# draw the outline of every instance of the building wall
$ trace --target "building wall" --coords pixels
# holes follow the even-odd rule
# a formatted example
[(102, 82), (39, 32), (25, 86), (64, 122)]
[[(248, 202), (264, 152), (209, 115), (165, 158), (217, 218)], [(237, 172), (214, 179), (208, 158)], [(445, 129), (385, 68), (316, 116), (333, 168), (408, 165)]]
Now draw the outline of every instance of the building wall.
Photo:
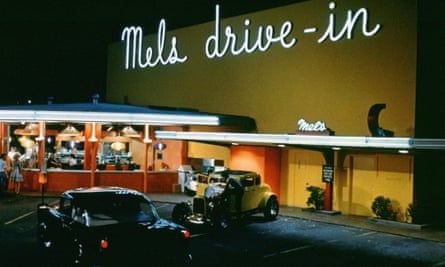
[(223, 160), (224, 162), (224, 166), (229, 168), (230, 164), (230, 148), (229, 148), (225, 146), (213, 145), (196, 142), (188, 142), (188, 149), (187, 156), (190, 158), (197, 158), (210, 159)]
[(230, 169), (239, 170), (255, 171), (261, 175), (263, 184), (264, 182), (271, 186), (272, 191), (277, 194), (280, 202), (281, 187), (280, 186), (280, 149), (267, 147), (243, 146), (231, 146), (231, 152)]
[[(255, 119), (260, 133), (278, 133), (295, 132), (297, 122), (301, 117), (310, 122), (321, 120), (338, 135), (365, 136), (370, 134), (367, 124), (369, 107), (377, 103), (386, 103), (386, 109), (381, 113), (379, 122), (382, 127), (395, 132), (395, 136), (413, 137), (415, 125), (417, 29), (417, 0), (366, 1), (343, 0), (334, 2), (315, 0), (221, 20), (221, 32), (229, 24), (241, 42), (246, 32), (250, 34), (251, 43), (255, 40), (259, 26), (273, 25), (276, 34), (285, 21), (292, 21), (292, 31), (286, 42), (295, 37), (296, 43), (288, 49), (275, 42), (266, 52), (256, 51), (235, 56), (227, 54), (219, 58), (207, 58), (204, 52), (207, 38), (215, 32), (215, 21), (167, 32), (165, 43), (169, 45), (173, 36), (177, 38), (176, 46), (180, 57), (188, 56), (186, 63), (161, 64), (148, 68), (124, 69), (125, 48), (123, 41), (109, 46), (108, 63), (107, 102), (194, 108), (207, 112), (226, 113), (249, 116)], [(347, 214), (369, 215), (370, 204), (375, 196), (382, 194), (395, 200), (404, 209), (412, 200), (412, 161), (409, 156), (387, 155), (366, 155), (340, 156), (335, 161), (343, 163), (335, 168), (333, 207)], [(306, 207), (308, 192), (304, 189), (309, 185), (325, 186), (321, 180), (321, 167), (325, 161), (320, 152), (297, 149), (284, 149), (276, 159), (274, 166), (281, 166), (271, 175), (264, 170), (268, 167), (266, 148), (232, 147), (229, 166), (233, 168), (251, 168), (257, 170), (274, 184), (280, 193), (280, 203), (287, 205)], [(357, 20), (349, 39), (345, 34), (337, 41), (329, 39), (318, 42), (328, 28), (334, 27), (334, 35), (338, 35), (344, 25), (348, 12), (355, 14), (366, 10), (367, 17)], [(153, 49), (153, 55), (157, 58), (157, 34), (145, 36), (143, 49)], [(364, 31), (371, 31), (378, 23), (381, 28), (374, 36), (364, 36), (362, 24), (365, 20)], [(166, 45), (163, 54), (165, 59), (172, 46)], [(315, 33), (303, 33), (307, 28), (315, 28)], [(248, 17), (250, 24), (246, 26), (245, 21)], [(226, 40), (223, 36), (220, 45)], [(155, 30), (158, 25), (151, 25)]]
[[(333, 190), (333, 209), (338, 210), (345, 214), (349, 214), (365, 216), (373, 216), (371, 208), (372, 203), (376, 197), (381, 195), (390, 198), (394, 208), (400, 212), (401, 220), (405, 220), (405, 213), (408, 205), (413, 203), (413, 157), (408, 155), (395, 155), (373, 154), (368, 155), (355, 154), (342, 157), (336, 157)], [(322, 167), (326, 162), (321, 152), (298, 149), (287, 149), (282, 151), (281, 198), (281, 203), (285, 205), (303, 207), (307, 207), (306, 202), (309, 196), (306, 186), (317, 186), (325, 189), (326, 185), (322, 181)]]
[(307, 207), (306, 203), (309, 193), (305, 188), (309, 186), (317, 186), (325, 189), (325, 185), (322, 181), (322, 167), (325, 162), (323, 154), (319, 152), (300, 149), (287, 149), (282, 152), (282, 156), (281, 190), (282, 194), (281, 199), (281, 204), (292, 206)]
[[(134, 104), (197, 108), (202, 111), (238, 114), (255, 118), (259, 132), (295, 132), (297, 119), (304, 117), (308, 121), (322, 120), (339, 135), (368, 135), (367, 112), (374, 103), (386, 103), (387, 107), (380, 117), (380, 125), (395, 132), (396, 136), (414, 136), (414, 124), (416, 75), (416, 1), (393, 0), (389, 1), (356, 1), (350, 0), (336, 1), (336, 7), (331, 10), (328, 1), (315, 0), (221, 20), (221, 28), (230, 24), (241, 42), (246, 28), (250, 31), (251, 40), (255, 40), (259, 26), (273, 25), (276, 33), (287, 19), (293, 24), (291, 35), (297, 42), (290, 48), (284, 48), (275, 42), (266, 52), (257, 51), (253, 53), (235, 56), (227, 54), (223, 57), (210, 59), (204, 55), (206, 39), (215, 32), (215, 21), (171, 31), (167, 30), (165, 43), (169, 44), (173, 35), (177, 38), (178, 54), (189, 57), (185, 63), (158, 65), (151, 68), (124, 69), (124, 41), (109, 46), (108, 63), (107, 101)], [(321, 43), (317, 41), (327, 29), (330, 16), (336, 20), (335, 34), (343, 27), (348, 9), (355, 14), (362, 8), (366, 8), (368, 16), (366, 27), (369, 32), (379, 23), (381, 29), (372, 37), (363, 36), (360, 18), (349, 40), (345, 36), (337, 41), (327, 40)], [(157, 53), (157, 33), (144, 38), (144, 49), (153, 48), (153, 54)], [(304, 35), (303, 29), (316, 26), (317, 32)], [(244, 26), (245, 18), (250, 18), (250, 26)], [(168, 55), (169, 45), (164, 48), (164, 55)], [(152, 31), (159, 25), (150, 25)], [(220, 10), (224, 13), (224, 4)]]
[(345, 207), (343, 211), (348, 214), (368, 216), (373, 215), (371, 208), (372, 203), (376, 197), (381, 196), (390, 198), (394, 209), (398, 210), (402, 221), (406, 219), (405, 215), (408, 205), (413, 203), (413, 160), (412, 156), (402, 155), (354, 155), (347, 159), (351, 175), (350, 184), (338, 184), (338, 186), (343, 187), (346, 192), (348, 192), (350, 198), (347, 202), (350, 207)]

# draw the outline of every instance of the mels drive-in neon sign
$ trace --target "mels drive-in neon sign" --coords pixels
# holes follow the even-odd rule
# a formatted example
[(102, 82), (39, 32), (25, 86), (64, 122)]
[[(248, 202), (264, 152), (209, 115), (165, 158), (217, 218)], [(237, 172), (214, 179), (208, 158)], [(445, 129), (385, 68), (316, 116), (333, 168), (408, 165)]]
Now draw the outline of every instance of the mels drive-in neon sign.
[[(214, 32), (208, 35), (204, 46), (205, 54), (208, 59), (222, 58), (227, 55), (237, 56), (243, 54), (248, 54), (256, 52), (265, 52), (274, 45), (279, 45), (286, 50), (296, 46), (298, 40), (294, 35), (294, 31), (293, 22), (289, 20), (284, 21), (277, 30), (274, 26), (270, 24), (252, 29), (250, 19), (244, 19), (244, 26), (243, 33), (238, 35), (231, 25), (222, 26), (220, 16), (220, 6), (216, 4), (215, 11)], [(170, 45), (166, 48), (167, 39), (166, 30), (166, 23), (163, 18), (159, 24), (157, 36), (157, 47), (144, 47), (143, 42), (143, 29), (139, 26), (133, 26), (124, 28), (121, 35), (121, 39), (125, 44), (125, 69), (148, 68), (153, 68), (159, 65), (166, 65), (180, 63), (185, 63), (189, 57), (180, 53), (178, 40), (176, 36), (171, 36), (169, 41)], [(363, 36), (370, 37), (376, 35), (381, 29), (381, 24), (375, 24), (373, 27), (368, 25), (368, 11), (365, 7), (357, 10), (347, 10), (344, 20), (343, 26), (337, 28), (338, 22), (335, 13), (329, 13), (328, 23), (325, 29), (317, 40), (319, 44), (328, 41), (334, 42), (344, 39), (353, 39), (353, 34), (357, 25)], [(318, 28), (314, 26), (308, 26), (303, 28), (303, 34), (315, 34), (319, 32)], [(329, 2), (329, 9), (333, 12), (336, 7), (336, 2)]]

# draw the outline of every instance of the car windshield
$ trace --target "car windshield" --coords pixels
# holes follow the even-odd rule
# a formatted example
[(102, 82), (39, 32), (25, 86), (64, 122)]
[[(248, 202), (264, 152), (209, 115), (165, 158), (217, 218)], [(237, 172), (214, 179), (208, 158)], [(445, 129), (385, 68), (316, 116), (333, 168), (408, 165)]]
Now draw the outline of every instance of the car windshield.
[(72, 216), (75, 221), (78, 218), (87, 218), (88, 223), (92, 225), (99, 224), (105, 224), (119, 222), (146, 222), (155, 221), (158, 217), (154, 206), (144, 198), (138, 196), (113, 194), (107, 195), (99, 195), (85, 196), (80, 196), (72, 202)]

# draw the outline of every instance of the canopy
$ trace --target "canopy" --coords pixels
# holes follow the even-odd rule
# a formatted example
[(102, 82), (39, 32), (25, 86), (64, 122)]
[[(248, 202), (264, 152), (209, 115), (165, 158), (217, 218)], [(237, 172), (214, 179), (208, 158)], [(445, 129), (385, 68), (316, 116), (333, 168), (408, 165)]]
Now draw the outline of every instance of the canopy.
[(250, 117), (221, 114), (205, 113), (195, 110), (172, 108), (156, 108), (141, 106), (101, 103), (94, 101), (90, 103), (51, 104), (41, 105), (16, 105), (0, 106), (0, 121), (11, 122), (23, 121), (30, 122), (85, 122), (139, 124), (164, 125), (190, 125), (213, 126), (231, 126), (244, 131), (256, 131), (256, 122)]

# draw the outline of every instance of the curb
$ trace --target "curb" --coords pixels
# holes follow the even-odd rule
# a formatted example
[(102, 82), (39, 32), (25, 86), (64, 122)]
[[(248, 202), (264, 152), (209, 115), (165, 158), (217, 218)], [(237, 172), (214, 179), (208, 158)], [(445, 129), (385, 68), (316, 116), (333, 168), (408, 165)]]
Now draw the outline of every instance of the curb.
[(406, 229), (421, 230), (426, 228), (430, 226), (427, 224), (415, 224), (402, 222), (387, 220), (378, 218), (370, 217), (368, 219), (369, 222), (378, 224), (385, 225), (402, 228)]

